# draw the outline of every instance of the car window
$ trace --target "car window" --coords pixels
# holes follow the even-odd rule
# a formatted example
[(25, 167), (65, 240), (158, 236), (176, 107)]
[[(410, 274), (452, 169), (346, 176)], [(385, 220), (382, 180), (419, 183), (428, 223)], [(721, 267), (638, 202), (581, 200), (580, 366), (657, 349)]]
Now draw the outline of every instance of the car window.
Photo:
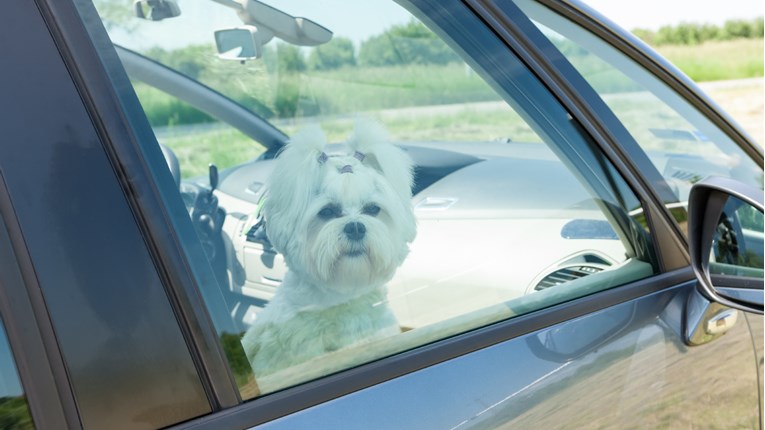
[(19, 378), (15, 362), (6, 334), (3, 322), (0, 319), (0, 428), (7, 429), (33, 429), (34, 425), (30, 413), (24, 391)]
[[(136, 79), (132, 84), (142, 105), (154, 110), (146, 113), (159, 143), (171, 148), (179, 163), (179, 171), (184, 179), (207, 176), (209, 164), (214, 164), (221, 169), (232, 167), (244, 161), (255, 159), (265, 151), (265, 147), (226, 122), (217, 120), (207, 113), (180, 99)], [(219, 142), (227, 142), (225, 146), (217, 144)]]
[(685, 229), (687, 217), (687, 201), (691, 185), (709, 176), (724, 176), (761, 188), (763, 187), (763, 170), (729, 137), (675, 91), (634, 61), (594, 35), (532, 0), (516, 0), (517, 5), (525, 12), (601, 97), (648, 156), (677, 199), (665, 202), (678, 223)]
[[(222, 298), (226, 308), (209, 307), (244, 399), (252, 398), (500, 321), (645, 278), (658, 270), (641, 202), (599, 149), (537, 79), (481, 22), (458, 3), (431, 5), (372, 1), (363, 3), (331, 2), (317, 6), (303, 2), (248, 2), (254, 13), (247, 26), (226, 2), (200, 2), (186, 6), (178, 16), (150, 22), (113, 7), (116, 2), (95, 1), (148, 119), (176, 178), (197, 237), (181, 239), (186, 249), (203, 245), (207, 261), (190, 260), (192, 265), (211, 265), (217, 282), (200, 282), (203, 297)], [(243, 107), (250, 115), (238, 132), (224, 133)], [(317, 24), (300, 21), (311, 32), (293, 33), (297, 15)]]

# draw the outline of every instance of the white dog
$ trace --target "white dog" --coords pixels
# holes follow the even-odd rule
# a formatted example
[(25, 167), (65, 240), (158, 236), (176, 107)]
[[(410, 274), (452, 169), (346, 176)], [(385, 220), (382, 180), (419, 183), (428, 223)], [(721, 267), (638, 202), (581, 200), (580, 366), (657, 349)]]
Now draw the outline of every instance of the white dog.
[(408, 245), (416, 235), (415, 219), (411, 205), (412, 163), (406, 153), (387, 142), (387, 134), (378, 124), (359, 123), (348, 143), (349, 154), (328, 156), (324, 151), (325, 138), (318, 126), (298, 133), (279, 156), (275, 170), (270, 179), (269, 194), (263, 208), (268, 236), (274, 247), (283, 254), (289, 270), (273, 298), (243, 337), (242, 344), (257, 378), (336, 350), (399, 333), (398, 323), (386, 303), (386, 285), (408, 253)]

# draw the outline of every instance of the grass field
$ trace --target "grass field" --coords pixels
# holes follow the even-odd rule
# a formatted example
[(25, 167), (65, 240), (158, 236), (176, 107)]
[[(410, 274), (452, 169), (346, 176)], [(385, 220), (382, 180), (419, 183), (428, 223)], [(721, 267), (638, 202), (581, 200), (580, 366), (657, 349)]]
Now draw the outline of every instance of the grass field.
[(739, 79), (763, 76), (763, 39), (738, 39), (738, 40), (706, 42), (700, 45), (690, 45), (676, 46), (670, 45), (658, 47), (657, 51), (695, 81), (700, 82), (709, 81)]

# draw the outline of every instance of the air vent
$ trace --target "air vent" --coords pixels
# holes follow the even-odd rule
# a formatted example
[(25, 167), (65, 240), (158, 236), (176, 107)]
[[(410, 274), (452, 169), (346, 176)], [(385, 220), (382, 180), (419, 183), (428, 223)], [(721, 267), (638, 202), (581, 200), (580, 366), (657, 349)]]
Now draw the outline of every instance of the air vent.
[(551, 287), (581, 278), (602, 271), (602, 267), (586, 265), (578, 265), (568, 267), (560, 268), (541, 279), (534, 288), (535, 291), (540, 291), (545, 289)]
[(697, 173), (685, 170), (674, 168), (671, 175), (673, 178), (688, 182), (693, 183), (700, 181), (703, 177)]

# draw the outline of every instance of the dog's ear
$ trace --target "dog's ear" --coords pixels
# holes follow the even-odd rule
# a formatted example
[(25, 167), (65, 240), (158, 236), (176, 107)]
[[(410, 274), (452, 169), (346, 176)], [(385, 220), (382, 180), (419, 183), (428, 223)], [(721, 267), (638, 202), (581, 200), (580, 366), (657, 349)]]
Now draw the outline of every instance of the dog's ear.
[(325, 167), (326, 155), (323, 151), (326, 144), (326, 138), (320, 127), (316, 125), (306, 127), (294, 135), (290, 141), (277, 156), (275, 167), (269, 178), (268, 195), (264, 205), (264, 213), (267, 220), (268, 237), (277, 249), (283, 252), (289, 241), (295, 226), (302, 215), (321, 181), (321, 176)]
[(363, 156), (362, 163), (380, 172), (388, 181), (396, 192), (406, 201), (412, 198), (411, 190), (413, 183), (413, 162), (406, 152), (390, 143), (387, 131), (378, 123), (368, 120), (361, 120), (356, 122), (354, 131), (348, 142), (349, 147)]

